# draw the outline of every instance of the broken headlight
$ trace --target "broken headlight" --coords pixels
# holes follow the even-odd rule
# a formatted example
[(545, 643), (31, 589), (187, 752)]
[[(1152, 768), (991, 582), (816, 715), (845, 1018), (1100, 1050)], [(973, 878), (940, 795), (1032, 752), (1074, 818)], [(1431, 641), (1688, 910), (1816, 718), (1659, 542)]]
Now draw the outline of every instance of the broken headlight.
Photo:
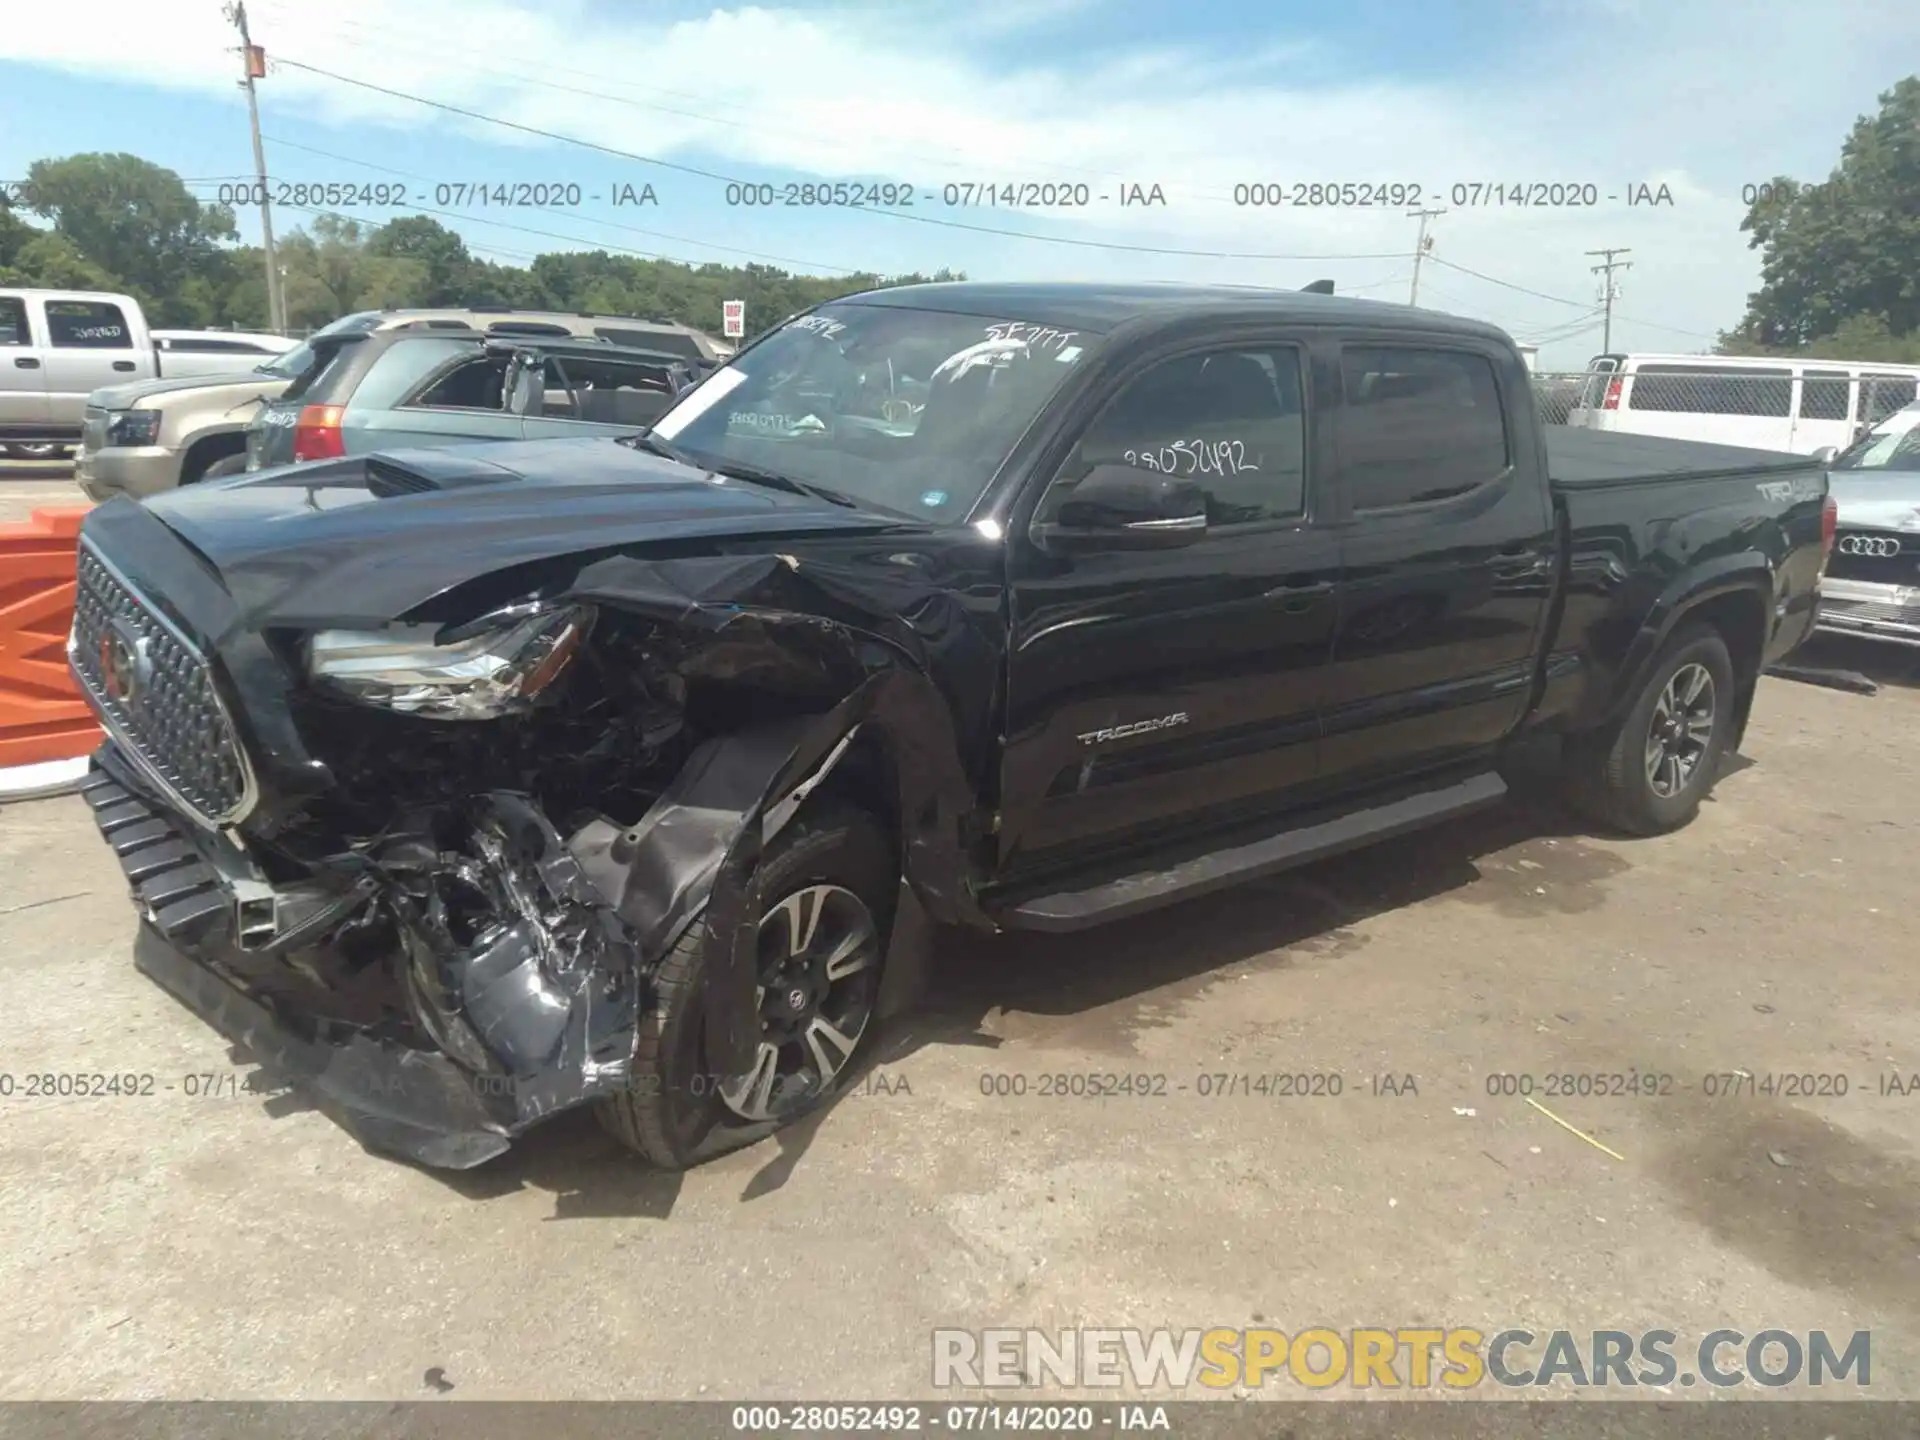
[(461, 626), (394, 625), (375, 631), (330, 630), (316, 633), (307, 642), (307, 670), (314, 683), (338, 694), (403, 713), (444, 720), (487, 720), (528, 706), (564, 672), (590, 629), (594, 611), (584, 606), (553, 607), (528, 605), (495, 612)]

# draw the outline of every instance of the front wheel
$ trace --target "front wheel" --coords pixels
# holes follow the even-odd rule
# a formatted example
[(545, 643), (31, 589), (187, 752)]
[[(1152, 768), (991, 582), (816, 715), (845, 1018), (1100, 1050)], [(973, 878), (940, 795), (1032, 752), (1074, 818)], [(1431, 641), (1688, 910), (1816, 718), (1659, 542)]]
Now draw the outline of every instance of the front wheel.
[(1654, 835), (1688, 825), (1713, 785), (1733, 727), (1736, 700), (1733, 667), (1724, 639), (1710, 627), (1695, 624), (1674, 635), (1661, 652), (1646, 683), (1622, 721), (1597, 735), (1576, 738), (1568, 747), (1569, 788), (1578, 807), (1604, 823), (1631, 834)]
[(796, 818), (765, 852), (752, 880), (761, 917), (757, 937), (760, 1038), (751, 1068), (742, 1076), (715, 1076), (704, 1054), (706, 959), (705, 926), (696, 920), (664, 959), (652, 979), (653, 1002), (640, 1018), (629, 1084), (596, 1107), (604, 1128), (649, 1161), (665, 1169), (684, 1170), (722, 1127), (782, 1127), (820, 1105), (858, 1053), (875, 1017), (896, 873), (884, 830), (869, 816), (849, 806), (818, 801)]

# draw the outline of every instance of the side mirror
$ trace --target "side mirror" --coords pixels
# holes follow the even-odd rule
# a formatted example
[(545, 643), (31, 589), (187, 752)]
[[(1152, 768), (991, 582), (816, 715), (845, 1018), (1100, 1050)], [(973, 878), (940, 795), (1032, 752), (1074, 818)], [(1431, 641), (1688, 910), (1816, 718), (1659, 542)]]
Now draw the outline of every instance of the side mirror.
[(1837, 448), (1833, 446), (1823, 446), (1813, 452), (1811, 458), (1816, 462), (1824, 465), (1830, 463), (1838, 454)]
[(1099, 465), (1083, 477), (1059, 504), (1052, 520), (1035, 525), (1034, 538), (1045, 548), (1060, 550), (1141, 550), (1174, 548), (1192, 543), (1207, 534), (1206, 492), (1193, 480), (1115, 463)]

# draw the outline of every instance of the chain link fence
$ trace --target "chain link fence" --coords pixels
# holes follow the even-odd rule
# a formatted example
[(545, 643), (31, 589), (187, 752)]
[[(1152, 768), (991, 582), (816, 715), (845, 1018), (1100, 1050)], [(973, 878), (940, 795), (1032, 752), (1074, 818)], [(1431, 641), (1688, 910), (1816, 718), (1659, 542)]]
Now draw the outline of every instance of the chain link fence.
[(1714, 422), (1728, 418), (1777, 422), (1783, 433), (1818, 429), (1821, 443), (1844, 444), (1860, 426), (1871, 426), (1915, 401), (1920, 379), (1915, 373), (1809, 365), (1797, 376), (1791, 368), (1719, 367), (1706, 363), (1642, 363), (1631, 374), (1544, 372), (1532, 376), (1536, 405), (1544, 424), (1567, 424), (1576, 408), (1615, 413), (1623, 430), (1679, 436), (1695, 426), (1712, 439)]

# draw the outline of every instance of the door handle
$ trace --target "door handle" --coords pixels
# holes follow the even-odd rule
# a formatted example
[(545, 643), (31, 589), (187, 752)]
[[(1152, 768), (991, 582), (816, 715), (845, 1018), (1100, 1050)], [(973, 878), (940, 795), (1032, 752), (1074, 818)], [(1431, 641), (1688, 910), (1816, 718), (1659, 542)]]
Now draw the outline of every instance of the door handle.
[(36, 369), (41, 367), (41, 361), (36, 357), (16, 357), (14, 361), (16, 368), (25, 369)]
[(1264, 594), (1263, 599), (1279, 602), (1281, 613), (1300, 614), (1309, 611), (1322, 599), (1332, 593), (1334, 589), (1332, 582), (1322, 581), (1273, 587)]
[(112, 368), (118, 372), (130, 372), (136, 369), (135, 363), (129, 360), (112, 362)]

